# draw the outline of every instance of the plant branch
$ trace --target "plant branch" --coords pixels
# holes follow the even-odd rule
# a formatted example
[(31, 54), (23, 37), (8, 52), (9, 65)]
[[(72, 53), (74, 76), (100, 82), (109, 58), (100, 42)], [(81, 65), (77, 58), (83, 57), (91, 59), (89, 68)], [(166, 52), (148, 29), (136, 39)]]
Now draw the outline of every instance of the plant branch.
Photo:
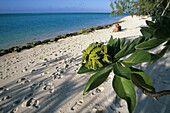
[(159, 2), (159, 0), (156, 1), (160, 3), (156, 6), (159, 7), (161, 5), (159, 4), (163, 4), (161, 3), (165, 0), (163, 0)]
[(162, 14), (160, 15), (163, 16), (164, 15), (166, 10), (168, 9), (170, 2), (170, 1), (169, 1)]
[(166, 95), (170, 95), (170, 90), (165, 90), (158, 92), (153, 93), (149, 91), (145, 90), (145, 89), (138, 85), (133, 81), (133, 82), (138, 88), (142, 90), (143, 93), (151, 97), (160, 97)]

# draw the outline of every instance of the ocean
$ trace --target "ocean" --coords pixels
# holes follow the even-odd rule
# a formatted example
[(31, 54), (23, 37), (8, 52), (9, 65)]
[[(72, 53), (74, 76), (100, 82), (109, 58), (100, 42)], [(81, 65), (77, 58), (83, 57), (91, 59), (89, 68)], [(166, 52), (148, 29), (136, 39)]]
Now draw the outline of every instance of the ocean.
[(87, 28), (96, 26), (105, 25), (115, 22), (128, 15), (126, 14), (125, 14), (117, 16), (118, 15), (108, 16), (111, 14), (107, 13), (34, 13), (32, 14), (0, 14), (0, 49), (6, 49), (15, 46), (20, 46), (30, 42), (37, 41), (41, 41), (47, 39), (53, 38), (58, 35), (61, 35), (72, 32), (75, 32), (83, 28)]

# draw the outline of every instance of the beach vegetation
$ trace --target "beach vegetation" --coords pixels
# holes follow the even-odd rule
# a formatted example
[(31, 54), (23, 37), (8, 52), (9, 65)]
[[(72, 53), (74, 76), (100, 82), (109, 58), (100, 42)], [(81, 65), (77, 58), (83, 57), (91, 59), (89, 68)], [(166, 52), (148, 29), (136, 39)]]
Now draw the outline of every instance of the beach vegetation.
[(111, 0), (111, 4), (110, 5), (112, 9), (111, 15), (116, 14), (120, 14), (127, 13), (131, 15), (142, 15), (159, 16), (165, 16), (170, 17), (170, 9), (169, 4), (170, 6), (170, 1), (168, 0)]
[[(137, 65), (140, 65), (142, 63), (146, 63), (149, 65), (153, 64), (163, 57), (166, 52), (170, 50), (170, 19), (167, 17), (160, 16), (157, 18), (153, 20), (155, 21), (150, 21), (146, 20), (147, 27), (141, 27), (141, 32), (142, 36), (140, 36), (132, 41), (124, 38), (123, 39), (115, 38), (111, 37), (107, 44), (97, 42), (90, 44), (88, 48), (82, 51), (83, 55), (81, 63), (82, 65), (79, 70), (77, 74), (82, 74), (86, 73), (90, 74), (94, 73), (87, 82), (84, 89), (83, 94), (84, 95), (88, 94), (89, 92), (97, 87), (106, 81), (112, 71), (114, 75), (112, 82), (112, 86), (114, 90), (118, 97), (126, 101), (127, 103), (129, 113), (131, 113), (134, 111), (136, 104), (136, 93), (134, 87), (134, 85), (141, 89), (143, 93), (151, 97), (156, 100), (158, 100), (157, 97), (166, 95), (170, 95), (170, 90), (165, 90), (158, 92), (156, 92), (154, 85), (149, 75), (142, 70), (137, 68)], [(150, 51), (156, 48), (159, 48), (159, 46), (165, 47), (158, 52), (154, 53)]]
[(41, 44), (41, 41), (36, 41), (31, 43), (34, 45), (35, 46)]
[(47, 39), (43, 41), (37, 41), (29, 43), (26, 44), (26, 45), (19, 47), (14, 50), (14, 47), (12, 47), (8, 49), (4, 49), (0, 50), (0, 56), (10, 53), (15, 52), (19, 52), (25, 49), (29, 49), (34, 47), (38, 45), (45, 44), (47, 44), (51, 42), (56, 42), (60, 39), (66, 38), (68, 37), (80, 35), (84, 33), (85, 34), (92, 32), (96, 30), (104, 29), (112, 27), (115, 23), (116, 24), (123, 22), (124, 21), (117, 21), (119, 22), (114, 22), (114, 23), (102, 26), (91, 27), (89, 28), (84, 28), (78, 31), (79, 32), (74, 32), (66, 34), (55, 36), (55, 37), (51, 39)]

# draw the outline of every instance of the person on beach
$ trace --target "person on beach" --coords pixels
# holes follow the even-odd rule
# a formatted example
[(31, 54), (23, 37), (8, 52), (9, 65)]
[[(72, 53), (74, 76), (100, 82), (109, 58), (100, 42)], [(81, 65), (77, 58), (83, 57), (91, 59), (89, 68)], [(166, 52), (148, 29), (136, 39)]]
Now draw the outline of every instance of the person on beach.
[(115, 29), (114, 28), (112, 32), (116, 32), (121, 31), (121, 26), (118, 24), (115, 25), (116, 28)]

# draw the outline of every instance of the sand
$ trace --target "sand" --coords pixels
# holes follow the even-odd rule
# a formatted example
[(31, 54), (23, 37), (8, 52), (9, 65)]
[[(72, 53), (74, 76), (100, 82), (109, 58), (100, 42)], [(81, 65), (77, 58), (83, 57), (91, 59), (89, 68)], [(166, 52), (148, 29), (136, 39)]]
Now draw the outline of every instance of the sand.
[[(81, 113), (94, 113), (98, 112), (103, 113), (128, 113), (126, 102), (118, 98), (112, 88), (111, 82), (114, 75), (111, 73), (106, 82), (105, 82), (85, 96), (82, 95), (84, 87), (91, 75), (85, 74), (80, 75), (76, 73), (80, 67), (80, 61), (83, 55), (81, 51), (87, 48), (90, 43), (95, 42), (103, 42), (107, 43), (111, 35), (115, 38), (121, 38), (125, 37), (130, 40), (135, 38), (141, 35), (140, 31), (140, 27), (146, 26), (145, 20), (151, 20), (151, 18), (142, 16), (141, 18), (136, 16), (132, 17), (128, 16), (120, 20), (126, 20), (122, 23), (119, 24), (122, 26), (123, 31), (117, 32), (112, 33), (114, 26), (108, 29), (97, 30), (93, 32), (88, 34), (84, 34), (66, 38), (67, 39), (61, 39), (57, 42), (50, 43), (45, 45), (40, 45), (35, 47), (28, 50), (25, 50), (19, 53), (11, 53), (0, 57), (0, 113), (5, 113), (9, 112), (14, 113)], [(168, 77), (170, 64), (170, 53), (166, 53), (166, 54), (163, 58), (153, 65), (146, 68), (146, 64), (141, 64), (140, 66), (152, 79), (156, 88), (156, 91), (164, 90), (168, 90), (170, 87), (170, 78)], [(145, 95), (136, 87), (137, 97), (137, 105), (134, 113), (170, 113), (170, 96), (166, 96), (160, 97), (158, 102), (151, 98)], [(153, 51), (158, 51), (161, 47), (160, 48)]]

